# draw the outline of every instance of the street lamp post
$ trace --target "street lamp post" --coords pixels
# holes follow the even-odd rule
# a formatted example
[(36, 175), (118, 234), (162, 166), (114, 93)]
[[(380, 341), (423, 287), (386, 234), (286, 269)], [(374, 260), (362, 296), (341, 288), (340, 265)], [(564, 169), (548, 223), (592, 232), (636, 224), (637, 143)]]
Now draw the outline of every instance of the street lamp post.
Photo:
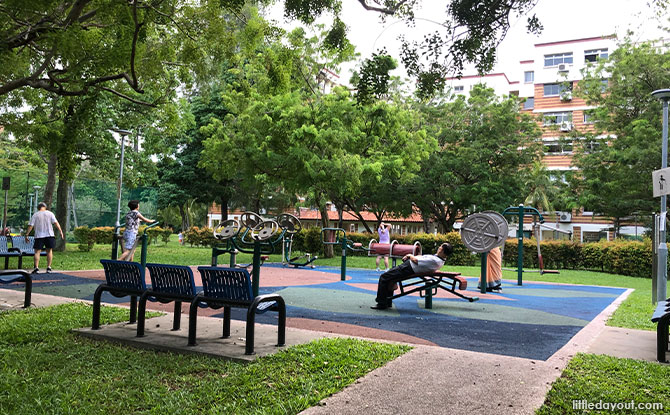
[(38, 190), (40, 189), (40, 186), (36, 185), (33, 186), (34, 192), (35, 208), (39, 202), (38, 194)]
[(121, 136), (121, 146), (120, 165), (119, 176), (117, 184), (117, 214), (115, 226), (115, 237), (112, 246), (112, 258), (113, 260), (117, 259), (118, 249), (118, 245), (120, 238), (120, 225), (122, 186), (124, 164), (125, 144), (125, 137), (131, 133), (130, 131), (114, 128), (110, 130), (117, 133)]
[[(657, 278), (657, 300), (662, 301), (667, 298), (667, 262), (668, 250), (666, 242), (666, 219), (667, 213), (666, 196), (662, 194), (661, 199), (659, 241), (658, 249)], [(661, 89), (652, 92), (652, 96), (662, 101), (663, 109), (662, 138), (662, 169), (667, 168), (668, 144), (668, 102), (670, 99), (670, 89)]]

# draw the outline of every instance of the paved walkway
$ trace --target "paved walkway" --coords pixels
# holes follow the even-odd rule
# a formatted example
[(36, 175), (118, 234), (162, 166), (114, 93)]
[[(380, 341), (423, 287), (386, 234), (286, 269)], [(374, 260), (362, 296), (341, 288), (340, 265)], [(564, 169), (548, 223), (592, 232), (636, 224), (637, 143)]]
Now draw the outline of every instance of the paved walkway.
[[(543, 403), (546, 393), (574, 354), (578, 352), (599, 353), (655, 361), (655, 336), (652, 332), (606, 327), (605, 323), (608, 317), (629, 294), (629, 289), (611, 304), (555, 354), (545, 361), (422, 345), (416, 345), (412, 351), (363, 377), (342, 391), (324, 400), (317, 406), (308, 409), (302, 414), (356, 414), (364, 413), (387, 414), (429, 413), (436, 414), (471, 413), (532, 414)], [(222, 339), (216, 339), (221, 328), (221, 319), (202, 317), (199, 321), (199, 337), (202, 349), (185, 347), (171, 347), (188, 352), (221, 354), (223, 350), (230, 358), (243, 357), (242, 323), (234, 322), (232, 340), (228, 346), (222, 347)], [(186, 332), (183, 326), (180, 332), (170, 332), (172, 316), (168, 314), (160, 319), (151, 319), (147, 325), (147, 337), (138, 345), (154, 347), (162, 342), (174, 344), (175, 337), (186, 338)], [(96, 332), (86, 329), (82, 330), (86, 335), (107, 337), (116, 341), (138, 343), (134, 336), (134, 326), (122, 323)], [(257, 350), (260, 355), (275, 352), (276, 326), (259, 325), (257, 332)], [(19, 308), (24, 300), (22, 291), (0, 289), (0, 309)], [(323, 332), (295, 329), (288, 329), (287, 338), (293, 345), (329, 335)], [(48, 295), (33, 294), (33, 305), (44, 306), (76, 300)]]

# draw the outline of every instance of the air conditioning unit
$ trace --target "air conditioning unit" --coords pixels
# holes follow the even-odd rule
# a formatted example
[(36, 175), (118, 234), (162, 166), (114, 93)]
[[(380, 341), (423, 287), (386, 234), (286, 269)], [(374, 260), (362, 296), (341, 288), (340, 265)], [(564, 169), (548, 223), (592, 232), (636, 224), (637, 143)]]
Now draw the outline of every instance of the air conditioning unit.
[(567, 132), (572, 130), (573, 126), (574, 125), (570, 122), (565, 121), (560, 124), (560, 131)]
[(572, 91), (564, 91), (560, 93), (560, 97), (561, 101), (571, 101), (572, 99)]
[(570, 212), (558, 212), (559, 218), (559, 222), (564, 223), (568, 223), (572, 221), (572, 213)]
[(567, 69), (567, 65), (565, 64), (559, 64), (558, 67), (558, 71), (566, 71)]

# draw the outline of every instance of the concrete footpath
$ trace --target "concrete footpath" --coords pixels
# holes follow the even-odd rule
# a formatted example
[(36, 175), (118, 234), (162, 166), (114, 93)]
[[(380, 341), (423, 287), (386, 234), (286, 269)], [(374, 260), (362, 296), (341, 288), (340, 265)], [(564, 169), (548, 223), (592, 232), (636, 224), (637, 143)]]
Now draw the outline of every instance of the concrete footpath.
[[(531, 414), (542, 405), (546, 393), (575, 353), (582, 352), (598, 353), (655, 361), (655, 333), (636, 330), (605, 327), (606, 320), (632, 290), (627, 290), (547, 361), (528, 359), (430, 346), (416, 345), (412, 351), (373, 371), (340, 392), (322, 401), (319, 405), (305, 410), (302, 414), (409, 414), (420, 413), (441, 414), (470, 413)], [(159, 320), (153, 319), (147, 325), (147, 337), (138, 341), (134, 336), (134, 326), (123, 323), (94, 332), (83, 328), (82, 333), (92, 336), (105, 336), (112, 340), (144, 347), (155, 347), (162, 337), (167, 343), (175, 344), (175, 337), (180, 337), (178, 344), (185, 344), (187, 319), (183, 319), (181, 332), (170, 332), (172, 316), (168, 314)], [(221, 320), (201, 316), (198, 321), (198, 341), (208, 346), (200, 350), (181, 346), (173, 349), (182, 352), (210, 353), (210, 348), (220, 355), (222, 349), (220, 336)], [(276, 326), (259, 325), (257, 329), (257, 355), (276, 352)], [(305, 330), (287, 329), (287, 341), (296, 344), (327, 336), (327, 333)], [(23, 292), (0, 289), (0, 309), (19, 308), (23, 300)], [(226, 351), (228, 359), (243, 354), (243, 342), (239, 332), (242, 323), (234, 322), (232, 344)], [(43, 306), (76, 300), (33, 293), (33, 305)]]

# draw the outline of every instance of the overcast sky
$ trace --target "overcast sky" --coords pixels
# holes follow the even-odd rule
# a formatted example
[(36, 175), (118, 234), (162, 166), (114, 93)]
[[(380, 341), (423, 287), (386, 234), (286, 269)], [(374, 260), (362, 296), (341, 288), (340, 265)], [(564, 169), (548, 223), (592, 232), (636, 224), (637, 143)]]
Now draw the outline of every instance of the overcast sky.
[[(641, 40), (670, 36), (662, 32), (658, 27), (661, 23), (654, 15), (646, 0), (541, 0), (534, 10), (544, 27), (543, 33), (539, 37), (527, 34), (525, 29), (526, 17), (513, 18), (513, 26), (498, 50), (498, 64), (494, 71), (501, 71), (520, 60), (528, 57), (533, 45), (538, 43), (614, 34), (622, 38), (628, 30), (634, 30), (636, 39)], [(422, 8), (416, 12), (417, 23), (415, 28), (407, 28), (404, 23), (392, 19), (382, 24), (377, 13), (365, 11), (356, 0), (343, 0), (344, 21), (349, 27), (349, 36), (363, 58), (368, 57), (376, 50), (385, 47), (392, 56), (399, 60), (400, 43), (397, 39), (399, 35), (403, 34), (410, 39), (421, 40), (425, 34), (438, 30), (440, 26), (429, 21), (444, 21), (445, 3), (441, 1), (425, 0)], [(342, 82), (347, 83), (350, 76), (349, 72), (356, 64), (342, 66), (340, 73)], [(282, 11), (278, 8), (271, 13), (270, 17), (282, 23)], [(396, 70), (395, 76), (404, 76), (404, 71)], [(666, 15), (663, 25), (669, 25)]]

